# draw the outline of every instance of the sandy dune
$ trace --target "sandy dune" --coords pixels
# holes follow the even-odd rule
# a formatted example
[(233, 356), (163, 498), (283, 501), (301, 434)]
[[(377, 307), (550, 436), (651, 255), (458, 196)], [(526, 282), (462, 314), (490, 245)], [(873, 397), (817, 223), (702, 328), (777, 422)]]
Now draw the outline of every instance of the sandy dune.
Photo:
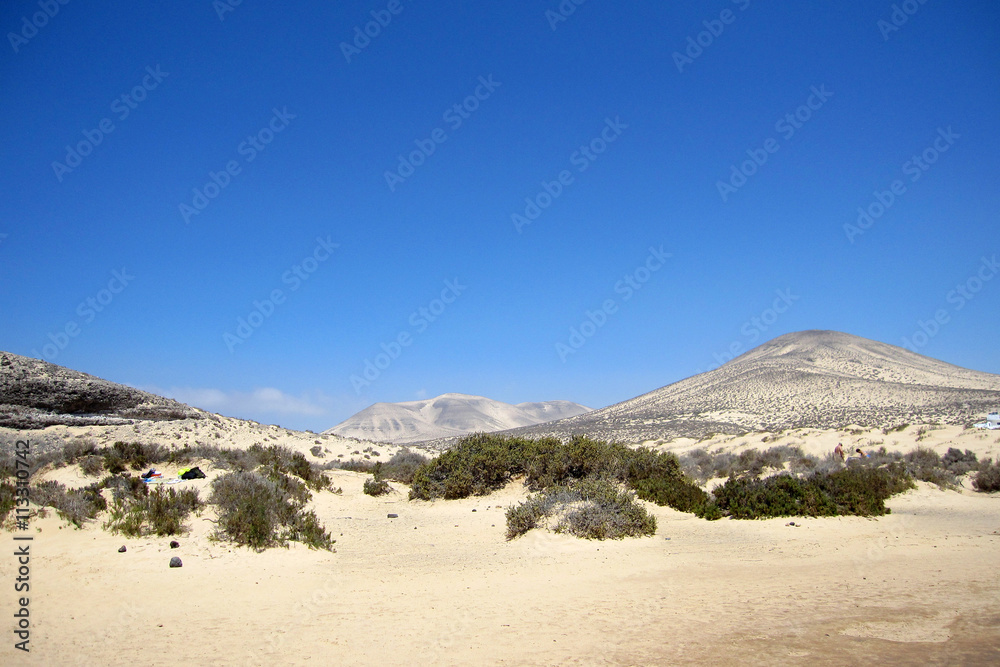
[[(927, 484), (888, 501), (893, 514), (877, 519), (849, 517), (814, 519), (709, 522), (648, 504), (660, 523), (655, 537), (598, 543), (536, 531), (510, 543), (504, 540), (504, 508), (525, 496), (517, 482), (493, 496), (431, 503), (406, 501), (406, 489), (377, 500), (361, 493), (363, 475), (338, 470), (330, 475), (343, 494), (316, 494), (315, 510), (337, 539), (336, 553), (313, 551), (299, 545), (257, 553), (211, 541), (210, 512), (194, 519), (178, 550), (168, 549), (169, 538), (123, 539), (92, 525), (78, 532), (52, 516), (34, 522), (31, 659), (17, 664), (246, 664), (637, 665), (685, 663), (752, 664), (997, 664), (1000, 652), (1000, 496), (938, 489)], [(996, 456), (998, 434), (940, 429), (916, 441), (915, 431), (892, 434), (898, 448), (957, 446)], [(827, 448), (838, 438), (874, 438), (876, 433), (814, 432), (785, 435), (808, 451)], [(72, 466), (47, 474), (70, 484), (86, 481)], [(0, 578), (11, 581), (13, 559), (0, 559)], [(209, 479), (184, 482), (204, 490), (217, 472), (205, 464)], [(173, 554), (184, 559), (183, 569), (166, 567)], [(712, 448), (751, 445), (718, 441)]]

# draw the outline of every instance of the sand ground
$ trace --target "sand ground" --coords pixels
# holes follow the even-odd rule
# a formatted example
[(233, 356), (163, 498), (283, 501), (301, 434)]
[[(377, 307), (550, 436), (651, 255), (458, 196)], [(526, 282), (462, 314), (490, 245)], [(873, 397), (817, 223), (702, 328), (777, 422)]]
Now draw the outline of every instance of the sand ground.
[[(330, 475), (343, 494), (317, 493), (314, 509), (337, 540), (336, 554), (298, 546), (258, 553), (209, 540), (210, 513), (194, 519), (178, 550), (169, 549), (169, 538), (126, 539), (103, 532), (96, 523), (77, 531), (52, 515), (32, 523), (31, 655), (13, 651), (11, 637), (0, 650), (2, 664), (72, 665), (121, 664), (319, 665), (430, 664), (445, 665), (872, 664), (1000, 664), (1000, 494), (940, 490), (927, 484), (888, 501), (893, 514), (879, 518), (786, 519), (708, 522), (649, 504), (659, 523), (655, 537), (599, 542), (535, 531), (506, 543), (504, 509), (525, 495), (517, 483), (492, 496), (455, 501), (409, 502), (402, 484), (390, 497), (370, 498), (360, 491), (365, 476), (340, 470)], [(916, 432), (888, 435), (900, 448), (957, 446), (996, 457), (996, 434), (941, 430), (916, 441)], [(857, 434), (816, 432), (784, 435), (825, 453), (838, 439), (882, 437), (880, 433)], [(712, 448), (762, 446), (757, 437), (715, 442)], [(47, 473), (68, 483), (85, 480), (73, 466)], [(14, 580), (14, 558), (0, 558), (0, 581)], [(205, 465), (210, 479), (185, 482), (208, 495), (208, 483), (218, 472)], [(13, 610), (15, 594), (9, 588), (2, 605)], [(184, 568), (167, 568), (173, 555), (183, 558)], [(13, 545), (10, 532), (0, 538)]]

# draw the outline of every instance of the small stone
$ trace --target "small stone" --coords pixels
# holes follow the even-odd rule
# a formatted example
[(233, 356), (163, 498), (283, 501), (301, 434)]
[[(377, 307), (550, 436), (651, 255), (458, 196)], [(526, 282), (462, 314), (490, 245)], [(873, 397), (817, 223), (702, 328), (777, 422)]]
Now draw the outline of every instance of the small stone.
[(178, 568), (182, 567), (182, 560), (178, 557), (173, 557), (170, 559), (169, 566), (171, 568)]
[(472, 512), (477, 512), (477, 509), (472, 509)]
[(389, 513), (388, 515), (387, 513), (387, 518), (391, 518), (390, 519), (394, 518), (398, 518), (398, 514), (394, 513)]
[(125, 553), (127, 550), (126, 546), (124, 545), (118, 549), (119, 554), (120, 553)]
[(170, 548), (173, 549), (179, 548), (180, 544), (176, 540), (172, 540), (169, 544)]

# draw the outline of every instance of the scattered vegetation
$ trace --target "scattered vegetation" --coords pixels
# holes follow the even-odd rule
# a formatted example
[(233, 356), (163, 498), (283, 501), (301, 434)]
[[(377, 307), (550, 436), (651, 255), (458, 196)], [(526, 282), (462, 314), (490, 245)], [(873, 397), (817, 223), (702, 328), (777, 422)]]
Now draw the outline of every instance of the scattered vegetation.
[[(62, 518), (78, 527), (109, 509), (104, 528), (129, 536), (180, 534), (185, 530), (184, 522), (192, 512), (199, 513), (205, 505), (196, 489), (150, 488), (141, 478), (130, 473), (160, 464), (184, 464), (206, 459), (215, 467), (232, 471), (213, 481), (210, 503), (217, 505), (219, 521), (216, 537), (260, 549), (272, 546), (287, 546), (288, 541), (300, 541), (314, 548), (332, 549), (333, 541), (314, 513), (305, 509), (312, 496), (311, 491), (330, 490), (338, 494), (320, 467), (312, 465), (304, 455), (281, 446), (256, 444), (245, 450), (230, 450), (202, 444), (171, 449), (158, 444), (117, 441), (110, 447), (98, 447), (91, 439), (78, 438), (60, 447), (47, 448), (32, 459), (32, 474), (49, 465), (57, 467), (77, 463), (88, 477), (110, 472), (102, 480), (79, 489), (69, 489), (54, 480), (32, 484), (30, 499), (37, 505), (53, 507)], [(14, 507), (14, 485), (3, 480), (13, 475), (12, 464), (4, 457), (0, 457), (0, 521)], [(110, 491), (111, 505), (105, 500), (102, 490)]]
[(565, 444), (552, 438), (534, 440), (482, 434), (475, 434), (464, 439), (451, 449), (421, 467), (415, 472), (410, 494), (411, 499), (457, 498), (487, 494), (502, 487), (515, 477), (523, 477), (526, 485), (538, 493), (508, 512), (508, 538), (516, 537), (550, 516), (558, 516), (553, 529), (596, 539), (647, 534), (655, 531), (655, 522), (634, 499), (633, 491), (641, 498), (672, 506), (683, 511), (695, 511), (706, 504), (708, 496), (683, 475), (676, 456), (578, 437)]
[[(914, 486), (914, 480), (928, 481), (943, 487), (956, 487), (960, 475), (977, 470), (978, 491), (1000, 487), (1000, 466), (983, 467), (972, 452), (950, 449), (944, 457), (925, 447), (905, 455), (879, 448), (864, 459), (851, 459), (848, 466), (831, 454), (821, 458), (806, 455), (798, 446), (784, 445), (761, 451), (748, 449), (738, 454), (694, 450), (680, 459), (669, 453), (660, 453), (577, 437), (565, 444), (555, 439), (534, 440), (476, 433), (414, 471), (410, 499), (451, 499), (491, 493), (518, 477), (535, 493), (507, 513), (508, 540), (539, 526), (595, 538), (644, 533), (645, 527), (632, 532), (620, 530), (622, 525), (642, 525), (628, 507), (637, 498), (709, 519), (725, 518), (746, 519), (791, 516), (883, 515), (889, 512), (885, 500)], [(601, 504), (580, 494), (600, 483)], [(699, 486), (714, 478), (727, 478), (709, 494)]]

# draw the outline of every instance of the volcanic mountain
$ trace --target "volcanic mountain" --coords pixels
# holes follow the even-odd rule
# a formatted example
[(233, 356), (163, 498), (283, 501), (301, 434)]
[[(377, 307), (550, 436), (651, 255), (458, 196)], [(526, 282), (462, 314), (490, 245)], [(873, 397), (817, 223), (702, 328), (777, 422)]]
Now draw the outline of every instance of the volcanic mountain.
[(557, 422), (509, 431), (516, 435), (568, 437), (576, 434), (631, 443), (687, 436), (701, 437), (711, 433), (739, 434), (751, 431), (773, 431), (791, 428), (842, 428), (849, 425), (880, 427), (909, 423), (969, 424), (1000, 407), (1000, 375), (969, 370), (911, 352), (903, 348), (839, 332), (814, 330), (782, 335), (715, 369), (611, 406)]
[(589, 408), (567, 401), (552, 401), (512, 405), (483, 397), (454, 393), (447, 393), (432, 399), (395, 403), (376, 403), (323, 433), (356, 438), (402, 444), (440, 438), (459, 436), (478, 431), (489, 432), (532, 425), (582, 414), (588, 412)]
[(131, 420), (158, 420), (197, 419), (207, 417), (207, 413), (176, 401), (46, 362), (5, 352), (0, 352), (0, 425), (17, 429), (35, 429), (53, 425), (106, 425), (126, 423)]

